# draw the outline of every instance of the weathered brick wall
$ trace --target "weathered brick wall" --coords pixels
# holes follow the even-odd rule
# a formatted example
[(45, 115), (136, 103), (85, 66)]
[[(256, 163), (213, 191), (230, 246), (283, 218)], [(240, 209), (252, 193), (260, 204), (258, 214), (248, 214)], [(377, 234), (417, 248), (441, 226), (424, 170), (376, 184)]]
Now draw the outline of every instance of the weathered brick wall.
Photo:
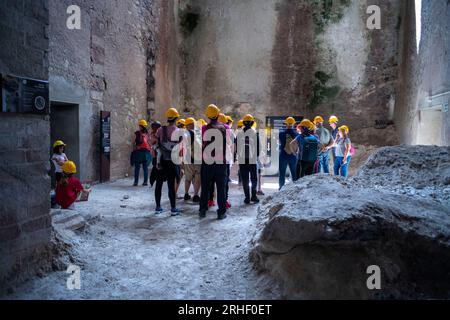
[[(121, 178), (130, 173), (129, 156), (132, 149), (133, 134), (137, 129), (137, 119), (147, 118), (148, 112), (154, 109), (155, 94), (154, 89), (155, 41), (154, 31), (157, 21), (157, 12), (153, 12), (153, 0), (90, 1), (50, 0), (50, 73), (51, 99), (79, 105), (80, 123), (80, 176), (82, 180), (98, 181), (99, 177), (99, 111), (111, 111), (112, 120), (111, 153), (111, 179)], [(66, 25), (66, 8), (73, 3), (81, 8), (81, 30), (67, 30)]]
[[(5, 288), (4, 283), (26, 277), (41, 268), (45, 268), (50, 260), (50, 252), (49, 248), (51, 231), (50, 210), (50, 180), (47, 173), (49, 168), (49, 120), (41, 116), (0, 113), (0, 181), (1, 185), (0, 198), (0, 291)], [(20, 76), (46, 80), (48, 76), (48, 0), (1, 0), (0, 5), (0, 72)]]

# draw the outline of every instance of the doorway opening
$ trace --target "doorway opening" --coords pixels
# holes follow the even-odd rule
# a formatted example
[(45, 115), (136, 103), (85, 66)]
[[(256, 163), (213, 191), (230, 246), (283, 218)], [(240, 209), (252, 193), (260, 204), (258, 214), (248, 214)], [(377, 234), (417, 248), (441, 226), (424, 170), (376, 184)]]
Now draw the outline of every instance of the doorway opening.
[[(57, 140), (62, 140), (67, 146), (65, 152), (69, 160), (74, 161), (77, 166), (77, 174), (79, 177), (80, 171), (80, 158), (79, 112), (79, 105), (67, 103), (52, 101), (51, 106), (50, 122), (51, 130), (51, 150), (54, 142)], [(52, 162), (51, 178), (52, 184), (52, 188), (56, 187), (55, 178), (55, 169)]]
[(443, 144), (442, 136), (443, 128), (443, 117), (442, 110), (437, 108), (432, 108), (434, 109), (422, 110), (420, 112), (420, 117), (419, 128), (417, 136), (417, 144), (422, 145), (431, 145), (442, 146)]

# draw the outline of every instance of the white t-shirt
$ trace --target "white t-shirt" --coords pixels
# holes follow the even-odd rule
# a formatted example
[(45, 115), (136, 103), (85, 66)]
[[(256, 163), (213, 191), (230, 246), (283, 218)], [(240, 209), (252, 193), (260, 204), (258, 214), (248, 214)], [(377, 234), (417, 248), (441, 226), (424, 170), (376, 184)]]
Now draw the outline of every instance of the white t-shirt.
[(65, 162), (69, 160), (65, 154), (66, 153), (58, 154), (54, 153), (52, 156), (52, 159), (51, 159), (55, 167), (55, 172), (62, 173), (62, 169), (60, 165), (56, 162)]

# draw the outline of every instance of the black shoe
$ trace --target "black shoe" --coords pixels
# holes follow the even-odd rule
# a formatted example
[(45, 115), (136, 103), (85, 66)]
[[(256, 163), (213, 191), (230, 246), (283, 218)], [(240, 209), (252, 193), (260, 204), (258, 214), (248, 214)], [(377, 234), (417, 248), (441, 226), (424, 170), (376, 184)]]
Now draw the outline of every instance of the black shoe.
[(148, 186), (148, 183), (144, 183), (143, 186)]
[(206, 218), (206, 212), (202, 211), (199, 213), (199, 218), (202, 219)]
[(227, 218), (227, 217), (226, 213), (222, 214), (218, 214), (218, 220), (223, 220)]
[(251, 202), (255, 203), (259, 203), (261, 201), (255, 196), (251, 198)]
[(246, 204), (250, 204), (250, 202), (251, 202), (249, 198), (245, 198), (244, 203)]
[(138, 186), (138, 183), (134, 183), (133, 186), (136, 187)]
[(199, 203), (200, 201), (200, 197), (197, 195), (196, 194), (193, 198), (193, 202), (195, 203)]
[(189, 194), (185, 194), (184, 197), (184, 201), (187, 201), (191, 199), (191, 196)]

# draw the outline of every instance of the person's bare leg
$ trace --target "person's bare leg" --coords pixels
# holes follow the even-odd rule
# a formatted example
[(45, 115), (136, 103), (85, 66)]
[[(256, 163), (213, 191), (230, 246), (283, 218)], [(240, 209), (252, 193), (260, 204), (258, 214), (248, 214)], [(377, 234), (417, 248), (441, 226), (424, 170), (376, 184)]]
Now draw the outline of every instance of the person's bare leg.
[(185, 194), (189, 194), (190, 187), (191, 185), (191, 181), (185, 180)]
[(194, 189), (194, 195), (198, 195), (200, 191), (201, 185), (201, 180), (199, 175), (197, 178), (194, 178), (194, 183), (193, 181)]

